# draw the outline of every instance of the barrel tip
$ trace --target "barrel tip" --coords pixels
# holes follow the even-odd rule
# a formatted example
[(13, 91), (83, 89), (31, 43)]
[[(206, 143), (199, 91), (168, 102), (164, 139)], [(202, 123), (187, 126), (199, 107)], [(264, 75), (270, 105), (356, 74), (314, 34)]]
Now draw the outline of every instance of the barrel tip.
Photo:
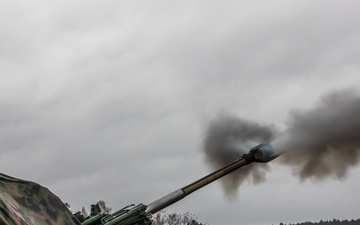
[(250, 150), (254, 155), (255, 161), (258, 162), (268, 162), (274, 159), (280, 155), (276, 154), (274, 150), (272, 145), (269, 143), (264, 143), (255, 147)]

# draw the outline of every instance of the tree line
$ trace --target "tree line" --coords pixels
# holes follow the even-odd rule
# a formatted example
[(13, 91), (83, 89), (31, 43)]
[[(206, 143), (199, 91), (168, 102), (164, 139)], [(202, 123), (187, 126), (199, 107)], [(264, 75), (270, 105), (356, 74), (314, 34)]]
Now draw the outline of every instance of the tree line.
[(345, 220), (334, 219), (332, 220), (321, 220), (318, 222), (311, 222), (309, 221), (297, 223), (291, 223), (287, 224), (281, 223), (278, 225), (360, 225), (360, 219), (353, 220), (355, 219), (349, 220), (345, 219)]
[(188, 212), (186, 213), (161, 213), (161, 212), (154, 215), (154, 220), (153, 225), (207, 225), (209, 224), (204, 224), (199, 222), (196, 217)]

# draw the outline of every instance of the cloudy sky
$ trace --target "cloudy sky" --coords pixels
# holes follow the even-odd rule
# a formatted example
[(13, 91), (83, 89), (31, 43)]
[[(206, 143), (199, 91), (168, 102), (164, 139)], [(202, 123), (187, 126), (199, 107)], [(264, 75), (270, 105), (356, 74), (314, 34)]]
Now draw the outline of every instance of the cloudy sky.
[[(225, 112), (263, 124), (283, 128), (290, 110), (311, 108), (324, 94), (338, 89), (360, 88), (360, 24), (360, 1), (281, 1), (136, 1), (83, 1), (1, 1), (0, 9), (0, 173), (38, 182), (47, 187), (76, 210), (102, 199), (115, 210), (131, 203), (149, 203), (211, 172), (202, 152), (204, 130), (209, 122), (219, 114)], [(197, 216), (200, 222), (225, 225), (246, 224), (272, 224), (333, 219), (357, 219), (360, 183), (360, 168), (354, 167), (345, 178), (340, 180), (326, 179), (322, 182), (310, 180), (300, 182), (288, 168), (273, 162), (265, 182), (256, 186), (245, 182), (239, 189), (237, 197), (226, 197), (219, 181), (189, 196), (182, 201), (165, 209), (170, 212), (189, 212)]]

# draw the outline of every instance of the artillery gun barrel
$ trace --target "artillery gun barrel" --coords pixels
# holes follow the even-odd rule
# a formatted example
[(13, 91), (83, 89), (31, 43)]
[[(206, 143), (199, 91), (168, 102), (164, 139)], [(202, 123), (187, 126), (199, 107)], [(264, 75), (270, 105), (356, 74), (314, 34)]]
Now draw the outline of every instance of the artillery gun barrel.
[(275, 154), (271, 144), (261, 144), (249, 150), (249, 153), (245, 154), (240, 158), (236, 160), (228, 165), (223, 167), (198, 180), (175, 191), (149, 204), (145, 212), (153, 214), (178, 201), (195, 191), (228, 174), (240, 168), (253, 162), (266, 162), (270, 161), (279, 155)]

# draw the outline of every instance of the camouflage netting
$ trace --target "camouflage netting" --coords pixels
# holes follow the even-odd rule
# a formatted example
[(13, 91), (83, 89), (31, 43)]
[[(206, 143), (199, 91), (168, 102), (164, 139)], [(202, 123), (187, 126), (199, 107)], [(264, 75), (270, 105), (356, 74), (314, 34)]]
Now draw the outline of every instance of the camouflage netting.
[(0, 173), (0, 225), (74, 225), (78, 225), (80, 224), (61, 200), (46, 188), (35, 183), (14, 178)]

